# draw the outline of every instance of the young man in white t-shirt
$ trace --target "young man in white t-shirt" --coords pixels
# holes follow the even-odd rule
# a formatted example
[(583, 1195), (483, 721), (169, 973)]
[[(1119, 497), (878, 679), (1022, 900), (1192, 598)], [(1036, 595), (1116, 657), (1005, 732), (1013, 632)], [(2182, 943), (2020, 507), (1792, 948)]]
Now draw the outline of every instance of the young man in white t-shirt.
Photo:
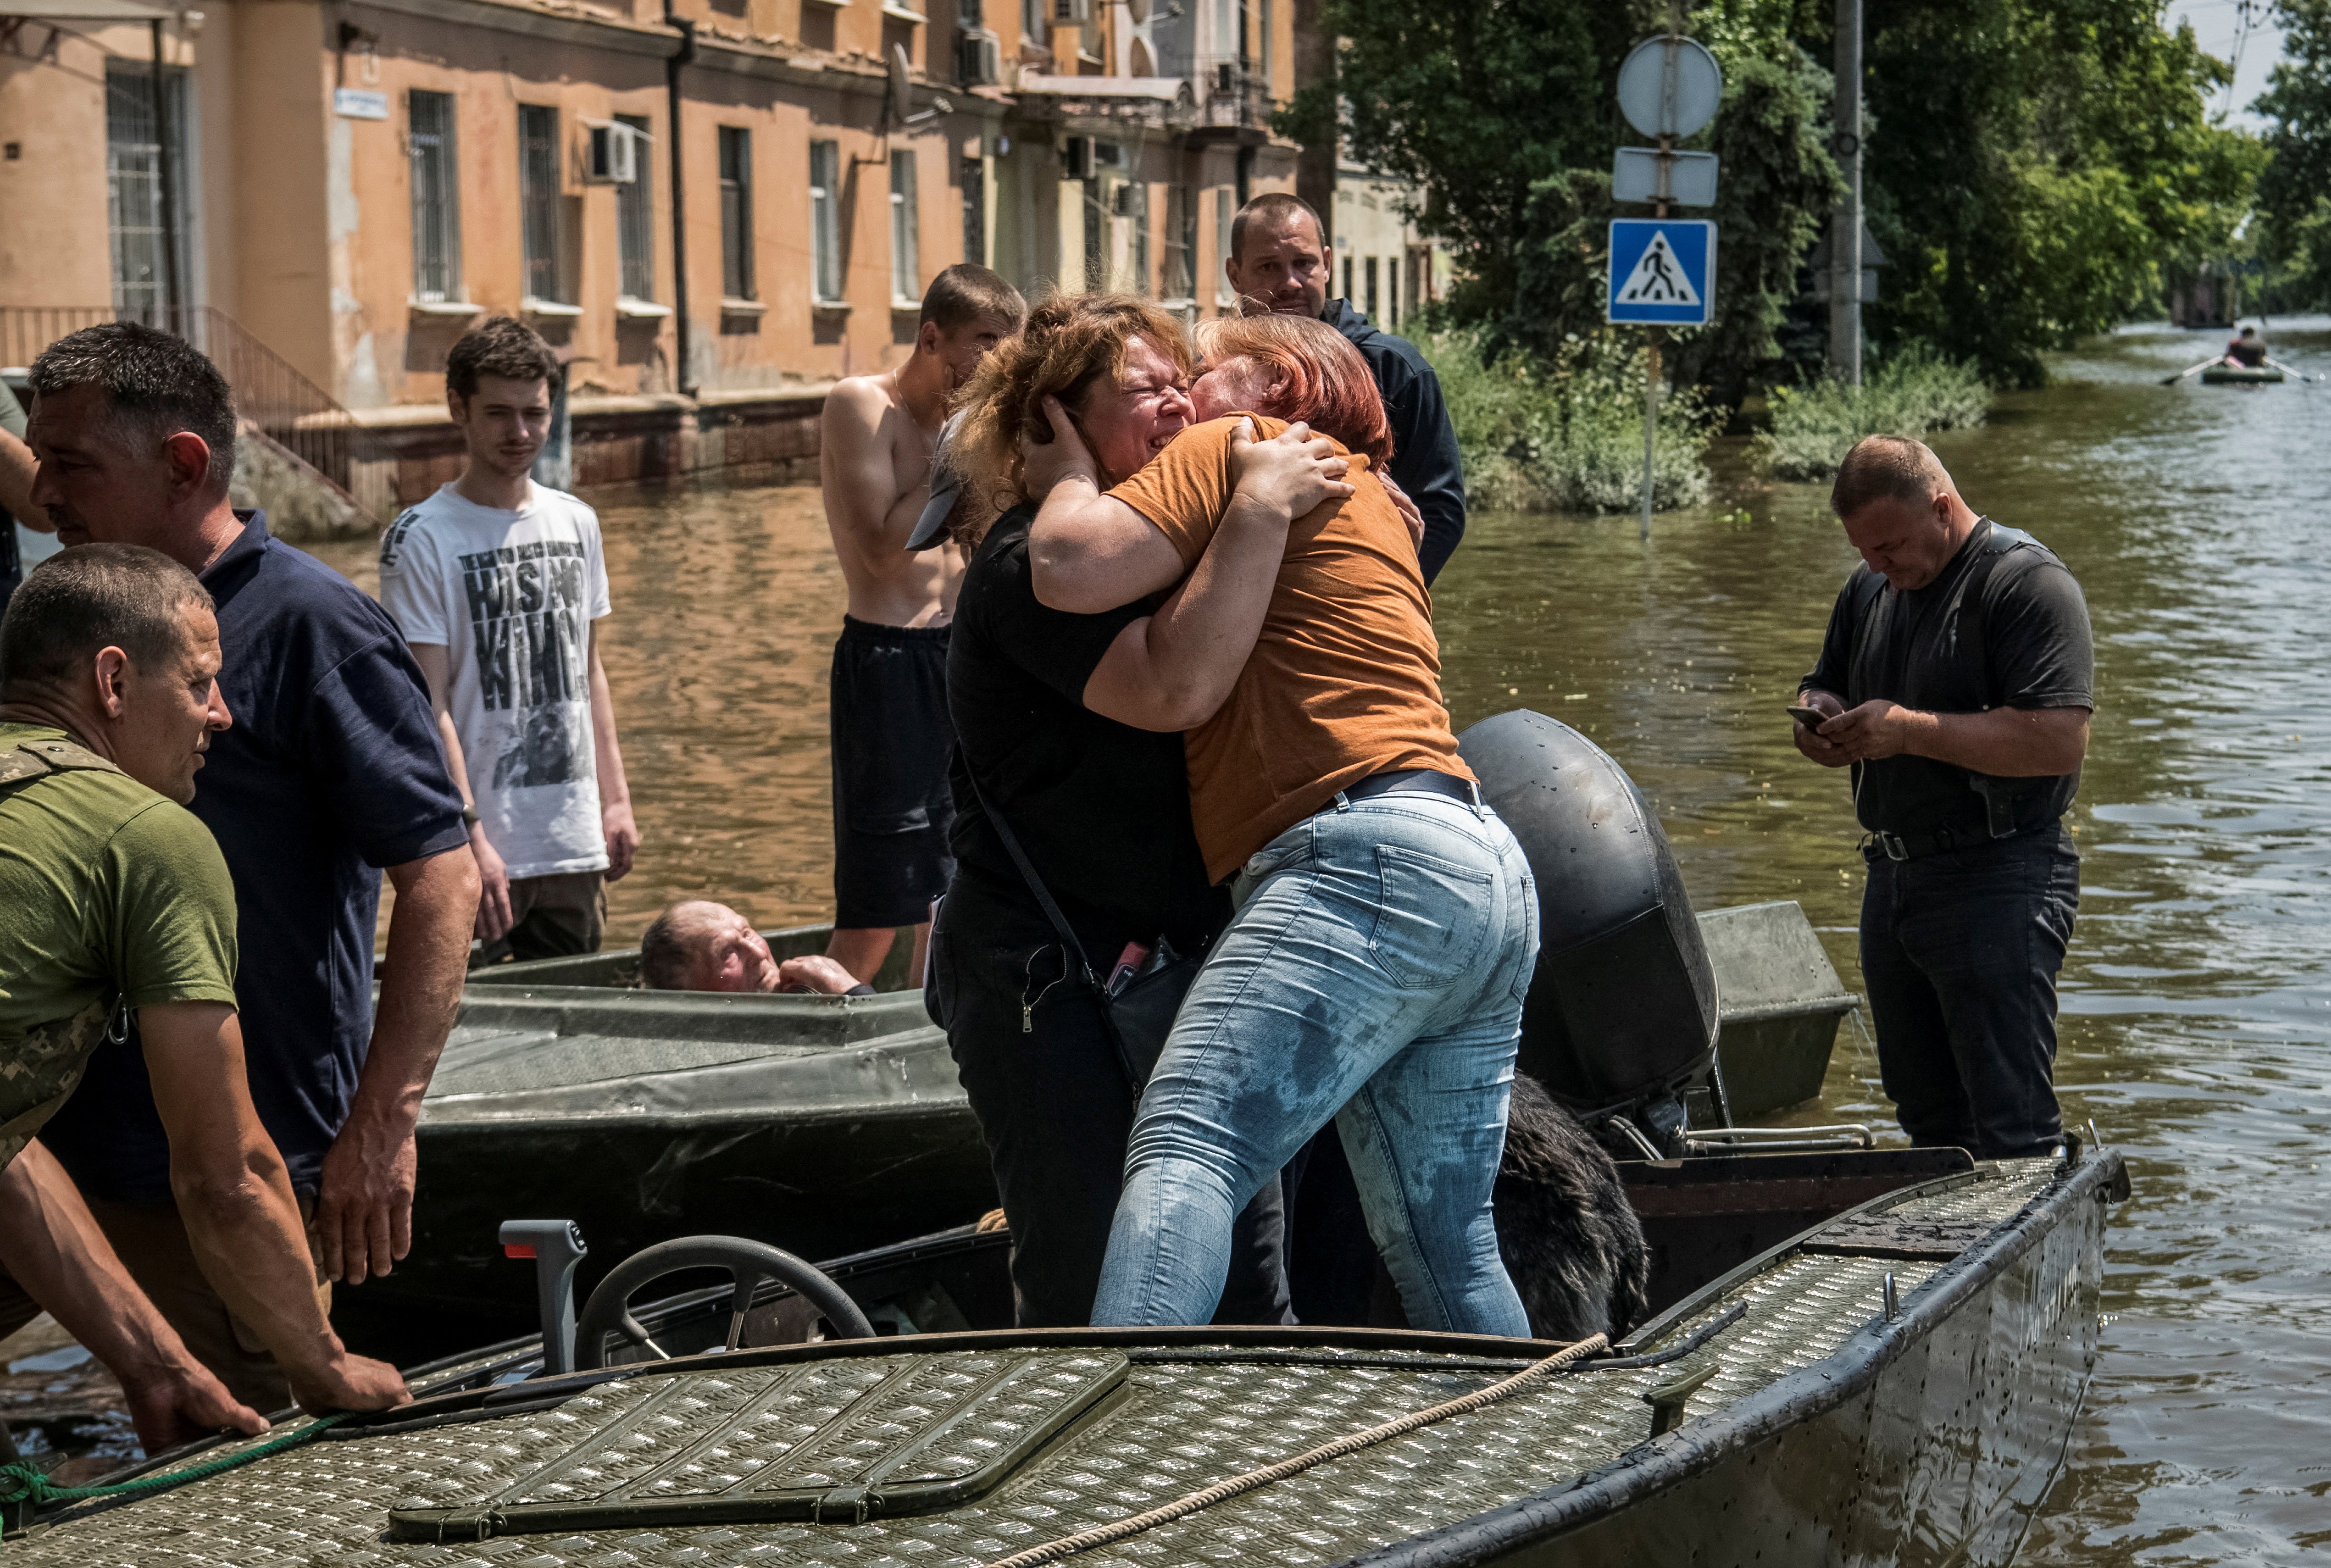
[(447, 405), (468, 446), (463, 474), (400, 516), (382, 537), (381, 596), (427, 678), (454, 782), (470, 803), (471, 838), (483, 884), (476, 926), (489, 963), (508, 955), (521, 960), (596, 951), (604, 931), (604, 883), (628, 872), (640, 837), (633, 817), (596, 624), (611, 612), (599, 526), (593, 509), (570, 495), (534, 484), (529, 473), (547, 435), (557, 360), (544, 339), (517, 320), (496, 317), (464, 334), (447, 356)]

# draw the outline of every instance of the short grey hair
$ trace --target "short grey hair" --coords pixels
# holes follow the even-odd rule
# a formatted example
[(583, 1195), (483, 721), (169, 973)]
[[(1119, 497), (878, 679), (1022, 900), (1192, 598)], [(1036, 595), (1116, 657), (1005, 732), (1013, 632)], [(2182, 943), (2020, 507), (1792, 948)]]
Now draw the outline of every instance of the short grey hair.
[(77, 330), (50, 346), (33, 361), (28, 378), (35, 397), (51, 398), (90, 384), (105, 389), (116, 429), (137, 446), (157, 454), (167, 437), (184, 432), (198, 435), (209, 448), (208, 484), (214, 494), (225, 493), (233, 475), (237, 419), (232, 388), (214, 365), (183, 337), (127, 319)]
[(151, 670), (182, 653), (186, 646), (183, 611), (189, 606), (214, 611), (214, 598), (191, 572), (171, 557), (144, 546), (90, 544), (61, 552), (39, 564), (15, 590), (0, 622), (0, 693), (14, 700), (30, 689), (52, 688), (70, 681), (100, 649), (119, 647), (136, 667)]
[(1841, 462), (1832, 490), (1832, 509), (1841, 520), (1850, 520), (1874, 501), (1891, 499), (1917, 508), (1925, 506), (1939, 492), (1955, 489), (1953, 480), (1931, 449), (1914, 438), (1879, 433), (1863, 438), (1853, 447)]
[(709, 899), (683, 899), (670, 906), (648, 927), (642, 938), (640, 976), (645, 988), (661, 990), (690, 990), (697, 962), (703, 953), (701, 912), (712, 905)]

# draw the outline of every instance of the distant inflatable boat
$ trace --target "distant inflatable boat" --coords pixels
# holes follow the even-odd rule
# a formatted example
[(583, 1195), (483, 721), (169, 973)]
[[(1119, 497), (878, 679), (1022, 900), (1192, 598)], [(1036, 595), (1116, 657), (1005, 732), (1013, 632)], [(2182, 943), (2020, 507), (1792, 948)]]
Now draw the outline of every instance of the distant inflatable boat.
[(2241, 366), (2217, 365), (2202, 370), (2201, 380), (2205, 385), (2241, 385), (2281, 383), (2286, 379), (2282, 370), (2270, 366)]

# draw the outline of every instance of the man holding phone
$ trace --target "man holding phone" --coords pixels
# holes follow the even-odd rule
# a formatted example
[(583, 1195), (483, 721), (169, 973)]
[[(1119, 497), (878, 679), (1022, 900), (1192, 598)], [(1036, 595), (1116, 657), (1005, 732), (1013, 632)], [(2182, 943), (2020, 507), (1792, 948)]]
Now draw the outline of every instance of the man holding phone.
[(2033, 538), (1974, 513), (1929, 448), (1906, 437), (1870, 436), (1849, 453), (1833, 485), (1832, 506), (1864, 561), (1836, 600), (1820, 660), (1791, 708), (1797, 749), (1823, 766), (1850, 767), (1869, 871), (1860, 942), (1885, 1088), (1914, 1144), (1963, 1146), (1980, 1159), (2043, 1154), (2061, 1139), (2051, 1076), (2056, 1042), (2056, 983), (2078, 909), (2078, 857), (2063, 819), (2077, 789), (2093, 704), (2093, 650), (2084, 595), (2064, 564)]

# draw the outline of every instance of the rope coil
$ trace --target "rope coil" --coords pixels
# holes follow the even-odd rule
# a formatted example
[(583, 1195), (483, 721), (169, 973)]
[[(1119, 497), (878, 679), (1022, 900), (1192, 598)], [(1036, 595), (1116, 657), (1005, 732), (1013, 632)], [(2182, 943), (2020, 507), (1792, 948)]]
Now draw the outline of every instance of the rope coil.
[(1230, 1478), (1139, 1515), (1064, 1537), (987, 1563), (983, 1568), (1035, 1568), (1080, 1552), (1118, 1541), (1420, 1428), (1498, 1402), (1608, 1346), (1607, 1335), (1596, 1333), (1504, 1380), (1460, 1397), (1329, 1442), (1269, 1467)]

